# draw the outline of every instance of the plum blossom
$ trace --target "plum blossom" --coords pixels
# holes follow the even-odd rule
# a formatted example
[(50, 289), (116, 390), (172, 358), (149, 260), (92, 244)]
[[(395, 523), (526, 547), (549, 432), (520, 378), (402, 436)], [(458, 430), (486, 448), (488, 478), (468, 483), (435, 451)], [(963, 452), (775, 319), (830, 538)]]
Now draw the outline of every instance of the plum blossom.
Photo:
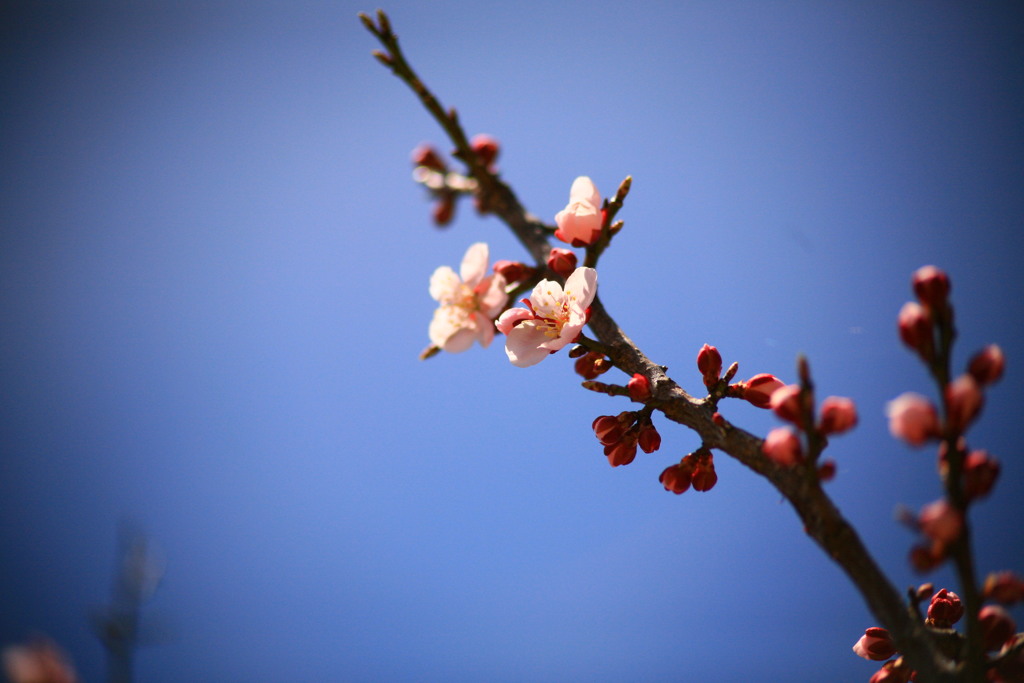
[(600, 193), (589, 177), (580, 175), (573, 183), (570, 190), (569, 204), (554, 217), (557, 227), (555, 234), (557, 238), (576, 247), (593, 244), (600, 236), (603, 219)]
[(534, 288), (529, 298), (522, 301), (528, 308), (513, 308), (505, 311), (496, 322), (496, 328), (506, 335), (506, 352), (511, 362), (518, 367), (527, 367), (538, 363), (548, 355), (557, 351), (577, 338), (587, 321), (589, 307), (596, 293), (597, 275), (594, 269), (586, 267), (576, 269), (566, 280), (564, 289), (557, 281), (541, 280)]
[(437, 268), (431, 277), (429, 289), (431, 296), (440, 303), (429, 326), (429, 335), (432, 343), (442, 350), (455, 353), (465, 351), (477, 340), (484, 348), (490, 344), (496, 331), (492, 322), (507, 303), (506, 280), (501, 274), (488, 275), (488, 246), (484, 243), (475, 243), (469, 247), (462, 261), (458, 275), (448, 265)]

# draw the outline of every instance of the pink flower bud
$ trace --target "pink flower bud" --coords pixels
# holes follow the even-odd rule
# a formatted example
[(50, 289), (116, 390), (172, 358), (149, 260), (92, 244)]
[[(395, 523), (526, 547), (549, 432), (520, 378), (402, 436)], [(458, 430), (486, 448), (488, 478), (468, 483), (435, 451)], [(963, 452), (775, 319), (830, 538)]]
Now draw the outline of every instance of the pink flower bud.
[(965, 459), (963, 467), (963, 488), (965, 496), (970, 500), (981, 498), (989, 494), (999, 476), (1000, 466), (998, 461), (983, 450), (979, 450), (970, 452)]
[(941, 308), (946, 305), (950, 288), (949, 278), (945, 272), (934, 266), (929, 265), (920, 268), (912, 275), (912, 284), (913, 290), (921, 303), (933, 309)]
[(844, 433), (856, 426), (858, 419), (855, 403), (849, 398), (831, 396), (824, 399), (820, 408), (819, 431), (824, 435)]
[(830, 481), (835, 478), (837, 467), (835, 461), (831, 459), (827, 459), (822, 462), (817, 471), (818, 475), (819, 481), (824, 482)]
[(884, 661), (894, 655), (897, 651), (889, 633), (886, 629), (879, 627), (871, 627), (866, 630), (864, 635), (853, 645), (853, 651), (859, 656), (866, 659), (876, 661)]
[(446, 165), (436, 150), (431, 145), (425, 144), (421, 144), (412, 151), (411, 158), (412, 163), (416, 166), (423, 166), (433, 170), (442, 172), (446, 171)]
[(907, 683), (913, 680), (914, 671), (905, 663), (902, 657), (887, 662), (869, 679), (869, 683)]
[(552, 248), (547, 260), (547, 266), (553, 271), (563, 278), (567, 277), (576, 269), (577, 263), (577, 256), (572, 250), (561, 248)]
[(717, 383), (721, 375), (722, 367), (722, 358), (716, 347), (709, 345), (705, 343), (700, 350), (697, 357), (697, 366), (703, 377), (703, 381), (706, 387), (710, 389)]
[(918, 524), (922, 533), (930, 539), (947, 546), (958, 539), (963, 528), (963, 518), (961, 513), (944, 499), (940, 499), (923, 507), (918, 518)]
[(637, 450), (637, 436), (632, 430), (626, 432), (618, 442), (605, 446), (604, 451), (610, 465), (613, 467), (630, 464), (635, 458)]
[(957, 594), (946, 589), (942, 589), (932, 596), (927, 613), (927, 619), (929, 624), (937, 628), (949, 628), (963, 617), (964, 608), (961, 600)]
[(799, 428), (803, 425), (801, 396), (802, 390), (799, 385), (792, 384), (783, 386), (772, 393), (769, 402), (769, 407), (778, 417), (795, 425)]
[(500, 145), (496, 139), (486, 134), (478, 134), (471, 139), (470, 144), (471, 149), (476, 153), (482, 165), (489, 170), (493, 170), (493, 165), (500, 151)]
[(922, 396), (909, 392), (901, 395), (887, 404), (886, 412), (889, 419), (889, 429), (893, 437), (904, 440), (914, 446), (921, 446), (928, 440), (939, 435), (939, 424), (936, 410), (929, 400)]
[(778, 389), (784, 386), (783, 382), (773, 375), (766, 373), (762, 373), (756, 375), (748, 380), (744, 385), (742, 397), (755, 406), (761, 408), (768, 408), (772, 394)]
[(1005, 357), (999, 345), (991, 344), (974, 356), (970, 361), (968, 371), (980, 386), (986, 386), (994, 383), (1002, 377), (1005, 367)]
[(987, 575), (983, 591), (985, 598), (1009, 605), (1019, 602), (1024, 600), (1024, 580), (1017, 576), (1012, 571), (1004, 571)]
[(507, 283), (515, 283), (523, 280), (534, 272), (534, 269), (520, 262), (515, 262), (507, 260), (500, 260), (494, 263), (493, 269), (495, 273), (502, 275)]
[(925, 572), (930, 571), (938, 566), (944, 561), (945, 557), (944, 550), (941, 546), (935, 547), (928, 545), (917, 545), (912, 548), (909, 555), (909, 560), (913, 568), (919, 572)]
[(983, 395), (978, 384), (971, 375), (965, 374), (948, 384), (945, 391), (948, 411), (947, 420), (948, 427), (956, 433), (963, 433), (979, 413), (983, 403)]
[(898, 314), (898, 328), (901, 339), (908, 347), (918, 352), (920, 356), (928, 361), (932, 358), (934, 351), (934, 346), (931, 317), (926, 309), (916, 302), (906, 302)]
[(989, 651), (1000, 649), (1008, 641), (1014, 637), (1016, 630), (1016, 625), (1014, 620), (1004, 608), (994, 605), (986, 605), (978, 612), (978, 619), (985, 647)]
[(714, 487), (718, 480), (715, 470), (712, 455), (708, 453), (697, 461), (692, 474), (691, 482), (695, 491), (705, 492)]
[(651, 388), (650, 383), (646, 376), (638, 373), (635, 373), (627, 384), (627, 388), (631, 400), (638, 402), (645, 402), (651, 398)]
[(574, 181), (570, 190), (570, 200), (568, 205), (555, 216), (556, 226), (555, 237), (575, 247), (585, 246), (595, 243), (600, 237), (605, 214), (601, 208), (601, 200), (599, 192), (589, 177), (581, 176)]
[(642, 451), (649, 454), (659, 450), (661, 443), (661, 438), (659, 433), (652, 422), (646, 422), (640, 428), (638, 438), (638, 445)]
[(659, 477), (659, 481), (663, 484), (665, 490), (678, 494), (684, 493), (691, 486), (692, 470), (681, 464), (677, 464), (668, 467), (663, 471)]
[(773, 429), (769, 432), (762, 446), (762, 450), (766, 456), (778, 464), (784, 466), (792, 466), (802, 460), (802, 449), (799, 437), (789, 428), (781, 427)]

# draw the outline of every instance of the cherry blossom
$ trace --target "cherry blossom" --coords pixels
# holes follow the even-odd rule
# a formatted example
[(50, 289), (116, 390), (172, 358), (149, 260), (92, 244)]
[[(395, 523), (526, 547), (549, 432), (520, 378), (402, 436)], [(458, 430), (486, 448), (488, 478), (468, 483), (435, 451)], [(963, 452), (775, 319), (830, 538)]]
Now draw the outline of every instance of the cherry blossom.
[(558, 227), (555, 233), (557, 238), (576, 247), (593, 244), (600, 236), (603, 219), (600, 194), (590, 178), (586, 176), (579, 176), (573, 183), (570, 190), (569, 204), (554, 217)]
[(432, 343), (443, 350), (454, 353), (465, 351), (477, 340), (484, 348), (490, 344), (495, 334), (493, 320), (506, 305), (508, 297), (505, 291), (506, 281), (501, 274), (488, 275), (488, 246), (484, 243), (474, 243), (467, 251), (462, 261), (458, 275), (448, 265), (437, 268), (431, 277), (429, 290), (432, 297), (440, 303), (429, 326), (429, 335)]
[(559, 283), (551, 280), (541, 280), (532, 291), (531, 296), (522, 302), (529, 308), (513, 308), (504, 312), (496, 322), (497, 329), (506, 335), (506, 352), (511, 362), (518, 367), (527, 367), (538, 363), (548, 355), (557, 351), (577, 338), (587, 321), (589, 307), (596, 293), (597, 275), (594, 269), (586, 267), (576, 269), (566, 280), (564, 289)]

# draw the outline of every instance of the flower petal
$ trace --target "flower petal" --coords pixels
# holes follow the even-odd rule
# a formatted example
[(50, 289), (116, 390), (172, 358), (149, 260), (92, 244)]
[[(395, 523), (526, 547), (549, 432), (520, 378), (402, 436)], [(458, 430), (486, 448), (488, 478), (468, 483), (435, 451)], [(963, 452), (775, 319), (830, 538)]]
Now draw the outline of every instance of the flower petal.
[(568, 300), (570, 311), (585, 311), (591, 304), (596, 294), (597, 284), (597, 274), (595, 269), (587, 267), (579, 267), (566, 279), (565, 294)]
[(468, 316), (465, 310), (457, 306), (449, 306), (441, 305), (435, 312), (428, 329), (428, 335), (433, 345), (444, 348), (450, 338), (466, 325)]
[(517, 324), (525, 320), (529, 320), (535, 318), (532, 312), (523, 308), (512, 308), (505, 311), (498, 319), (495, 323), (496, 328), (507, 336)]
[(479, 309), (488, 318), (493, 320), (504, 307), (508, 300), (508, 295), (505, 290), (507, 284), (505, 278), (499, 273), (484, 279), (477, 287), (479, 294)]
[(435, 270), (430, 279), (429, 291), (432, 298), (444, 305), (455, 303), (458, 297), (458, 293), (461, 286), (461, 282), (457, 274), (449, 266), (441, 266)]
[(483, 278), (486, 274), (488, 265), (489, 252), (487, 244), (482, 242), (472, 244), (465, 254), (460, 267), (460, 272), (462, 280), (469, 288), (474, 288)]
[(519, 324), (507, 334), (506, 345), (506, 353), (512, 364), (518, 367), (527, 367), (538, 363), (549, 355), (550, 351), (541, 345), (549, 340), (542, 322), (534, 320), (528, 320)]
[(600, 207), (601, 203), (600, 193), (590, 178), (586, 176), (580, 176), (575, 179), (570, 190), (570, 203), (577, 201), (584, 201), (589, 202), (595, 208)]
[(465, 351), (469, 349), (477, 338), (478, 334), (477, 330), (472, 327), (463, 327), (450, 336), (445, 343), (441, 346), (442, 350), (451, 353), (457, 353)]
[(556, 281), (544, 279), (539, 282), (532, 291), (530, 298), (530, 302), (536, 315), (540, 317), (550, 318), (554, 318), (557, 311), (560, 311), (564, 298), (564, 293), (560, 284)]

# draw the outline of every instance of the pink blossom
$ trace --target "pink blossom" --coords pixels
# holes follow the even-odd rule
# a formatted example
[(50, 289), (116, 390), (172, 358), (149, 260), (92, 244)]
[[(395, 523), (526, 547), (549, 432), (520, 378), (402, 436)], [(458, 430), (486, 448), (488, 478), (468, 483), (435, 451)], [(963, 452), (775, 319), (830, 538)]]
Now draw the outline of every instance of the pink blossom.
[(495, 330), (492, 322), (507, 303), (506, 284), (505, 278), (499, 274), (488, 275), (488, 246), (483, 243), (475, 243), (468, 249), (461, 264), (459, 275), (447, 266), (439, 267), (432, 275), (429, 289), (431, 296), (440, 303), (429, 326), (429, 336), (434, 345), (448, 352), (464, 352), (476, 341), (486, 348), (494, 338)]
[(936, 409), (928, 399), (918, 394), (908, 392), (887, 403), (886, 411), (889, 421), (889, 429), (893, 437), (904, 440), (914, 446), (921, 446), (929, 439), (939, 435), (939, 424)]
[(888, 659), (897, 652), (890, 635), (886, 629), (879, 627), (871, 627), (866, 630), (864, 635), (853, 645), (853, 651), (859, 656), (868, 660), (883, 661)]
[(511, 362), (518, 367), (527, 367), (537, 363), (576, 339), (586, 323), (589, 307), (596, 293), (597, 275), (594, 269), (587, 267), (578, 268), (567, 278), (564, 289), (559, 283), (549, 280), (541, 280), (534, 289), (529, 299), (522, 300), (528, 308), (515, 308), (505, 311), (496, 322), (497, 328), (506, 335), (506, 352)]
[(824, 434), (837, 434), (845, 432), (856, 426), (858, 420), (856, 408), (854, 403), (850, 398), (830, 396), (823, 400), (820, 409), (819, 430)]
[(596, 187), (588, 176), (579, 176), (571, 186), (569, 203), (564, 209), (556, 214), (555, 221), (558, 227), (555, 233), (557, 238), (576, 247), (593, 244), (600, 237), (604, 214), (601, 210), (601, 197)]
[(763, 444), (762, 450), (770, 459), (783, 466), (791, 466), (802, 460), (802, 449), (800, 441), (796, 434), (791, 429), (784, 427), (779, 427), (770, 431)]
[(4, 670), (11, 683), (77, 683), (79, 679), (73, 667), (62, 650), (48, 640), (40, 638), (26, 645), (9, 646), (3, 649), (2, 656)]

